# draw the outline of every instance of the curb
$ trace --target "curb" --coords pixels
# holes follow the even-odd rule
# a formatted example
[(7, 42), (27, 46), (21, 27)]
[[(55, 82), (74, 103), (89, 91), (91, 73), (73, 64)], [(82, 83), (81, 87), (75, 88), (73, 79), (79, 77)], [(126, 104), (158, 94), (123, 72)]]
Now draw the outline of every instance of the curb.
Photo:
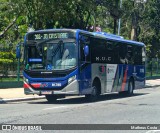
[(31, 97), (23, 98), (19, 98), (5, 99), (0, 99), (0, 104), (3, 103), (11, 102), (22, 101), (26, 101), (33, 100), (44, 99), (45, 97), (46, 96), (42, 96), (40, 97)]
[(156, 88), (160, 86), (160, 85), (147, 85), (143, 88)]

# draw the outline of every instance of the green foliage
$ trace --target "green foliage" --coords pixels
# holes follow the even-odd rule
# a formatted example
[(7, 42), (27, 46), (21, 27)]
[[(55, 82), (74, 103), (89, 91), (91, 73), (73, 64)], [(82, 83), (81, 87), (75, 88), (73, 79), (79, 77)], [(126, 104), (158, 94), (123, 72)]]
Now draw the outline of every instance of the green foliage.
[[(122, 0), (122, 8), (120, 8), (120, 0), (1, 0), (0, 3), (0, 45), (5, 46), (11, 43), (13, 44), (13, 49), (15, 49), (17, 43), (24, 40), (23, 38), (27, 31), (29, 25), (32, 25), (34, 29), (38, 30), (39, 29), (64, 28), (86, 29), (87, 26), (92, 25), (95, 27), (97, 24), (100, 25), (103, 31), (111, 33), (117, 33), (118, 19), (121, 18), (121, 28), (120, 35), (127, 39), (131, 39), (144, 42), (146, 45), (147, 56), (152, 57), (160, 57), (160, 38), (160, 31), (159, 33), (160, 25), (159, 26), (160, 18), (160, 5), (159, 0), (149, 0), (145, 3), (138, 3), (134, 0), (129, 1), (127, 0)], [(8, 61), (0, 61), (3, 62), (10, 62), (8, 58)]]
[(160, 38), (159, 40), (160, 36), (160, 23), (159, 25), (160, 19), (160, 4), (158, 0), (151, 0), (153, 1), (148, 1), (145, 7), (145, 13), (142, 15), (143, 19), (141, 23), (140, 24), (141, 30), (140, 34), (139, 39), (144, 42), (147, 46), (147, 53), (148, 57), (154, 58), (155, 57), (159, 57), (160, 59)]
[(1, 65), (8, 64), (12, 64), (14, 61), (15, 63), (16, 57), (15, 53), (11, 52), (0, 52), (0, 63)]

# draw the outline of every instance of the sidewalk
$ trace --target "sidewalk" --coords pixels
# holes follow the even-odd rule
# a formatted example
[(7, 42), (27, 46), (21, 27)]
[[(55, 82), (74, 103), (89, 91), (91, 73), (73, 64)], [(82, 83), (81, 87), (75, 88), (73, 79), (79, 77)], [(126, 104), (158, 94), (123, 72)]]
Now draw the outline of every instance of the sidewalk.
[(0, 89), (0, 104), (2, 102), (17, 101), (32, 100), (37, 99), (44, 98), (44, 96), (32, 95), (25, 95), (24, 92), (24, 88), (9, 88), (7, 89)]
[(151, 80), (146, 80), (146, 88), (152, 87), (156, 87), (160, 86), (160, 79), (153, 79)]
[[(17, 101), (30, 100), (44, 98), (44, 96), (32, 95), (25, 95), (24, 93), (24, 89), (22, 88), (10, 88), (6, 89), (0, 89), (0, 103), (4, 102), (13, 101)], [(160, 79), (155, 79), (153, 80), (146, 80), (146, 88), (152, 87), (156, 87), (160, 86)]]

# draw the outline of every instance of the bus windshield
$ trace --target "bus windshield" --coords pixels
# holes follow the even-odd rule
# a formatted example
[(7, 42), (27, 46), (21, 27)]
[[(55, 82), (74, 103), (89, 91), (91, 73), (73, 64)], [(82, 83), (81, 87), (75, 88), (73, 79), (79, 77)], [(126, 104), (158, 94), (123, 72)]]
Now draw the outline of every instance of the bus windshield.
[(33, 43), (29, 43), (27, 46), (27, 51), (26, 49), (27, 54), (26, 63), (26, 67), (24, 68), (31, 70), (64, 70), (72, 68), (76, 66), (77, 62), (77, 54), (76, 56), (77, 51), (76, 44), (74, 39), (52, 39), (52, 40), (37, 42)]

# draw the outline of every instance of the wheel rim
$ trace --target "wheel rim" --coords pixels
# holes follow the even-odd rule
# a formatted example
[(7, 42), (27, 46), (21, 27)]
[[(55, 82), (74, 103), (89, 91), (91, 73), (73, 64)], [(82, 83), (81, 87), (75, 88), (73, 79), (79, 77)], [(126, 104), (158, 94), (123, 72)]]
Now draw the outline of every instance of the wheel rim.
[(95, 96), (97, 95), (97, 90), (95, 86), (94, 85), (92, 95)]
[(131, 81), (130, 83), (129, 90), (130, 94), (132, 94), (133, 90), (133, 85)]

